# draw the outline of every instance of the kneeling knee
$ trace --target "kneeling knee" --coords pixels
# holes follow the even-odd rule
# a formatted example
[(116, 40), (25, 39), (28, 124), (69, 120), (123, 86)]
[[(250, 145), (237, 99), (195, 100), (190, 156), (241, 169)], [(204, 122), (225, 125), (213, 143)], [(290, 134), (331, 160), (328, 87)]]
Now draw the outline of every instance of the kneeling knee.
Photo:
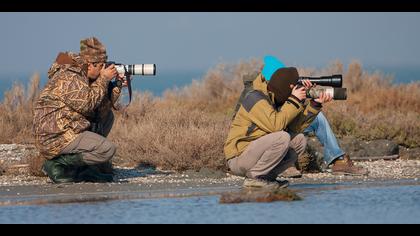
[(297, 135), (296, 136), (295, 138), (297, 142), (301, 147), (306, 148), (307, 144), (307, 140), (305, 136), (303, 136), (305, 135), (301, 133)]
[(278, 144), (289, 145), (291, 141), (291, 137), (289, 133), (282, 131), (276, 133), (277, 135), (276, 139), (274, 141), (275, 144)]
[(107, 141), (102, 145), (102, 150), (101, 152), (103, 156), (104, 162), (108, 162), (109, 161), (113, 158), (115, 154), (117, 149), (116, 145), (111, 142)]

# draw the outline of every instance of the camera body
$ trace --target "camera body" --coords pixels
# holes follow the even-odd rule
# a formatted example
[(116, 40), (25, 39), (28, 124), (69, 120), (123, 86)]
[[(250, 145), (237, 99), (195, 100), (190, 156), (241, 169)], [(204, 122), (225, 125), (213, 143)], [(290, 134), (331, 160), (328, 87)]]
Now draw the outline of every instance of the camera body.
[(321, 85), (310, 89), (306, 91), (308, 99), (309, 98), (319, 98), (320, 94), (323, 93), (329, 94), (334, 100), (346, 100), (347, 98), (347, 90), (346, 88), (342, 88), (342, 76), (341, 74), (337, 74), (335, 75), (330, 76), (314, 77), (299, 77), (298, 84), (298, 86), (303, 86), (302, 82), (304, 81), (302, 80), (309, 80), (312, 84)]
[[(116, 69), (118, 74), (120, 75), (124, 75), (125, 76), (124, 81), (128, 90), (129, 101), (126, 107), (131, 103), (132, 98), (132, 94), (131, 77), (136, 75), (145, 76), (155, 76), (156, 74), (156, 64), (134, 64), (128, 65), (117, 63), (113, 61), (108, 61), (110, 62), (106, 62), (105, 67), (106, 68), (112, 65), (115, 65), (115, 69)], [(111, 86), (109, 86), (110, 91), (111, 90), (115, 87), (123, 88), (123, 81), (119, 79), (115, 79), (115, 80), (111, 82)], [(118, 108), (117, 108), (113, 105), (114, 108), (118, 110)], [(108, 93), (111, 94), (111, 92)]]

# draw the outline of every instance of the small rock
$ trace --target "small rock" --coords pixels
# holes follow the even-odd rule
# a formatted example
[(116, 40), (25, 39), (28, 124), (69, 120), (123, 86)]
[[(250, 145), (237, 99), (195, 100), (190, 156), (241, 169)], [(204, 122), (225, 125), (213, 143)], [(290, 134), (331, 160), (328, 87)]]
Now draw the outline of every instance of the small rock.
[[(368, 141), (364, 141), (352, 136), (346, 136), (338, 140), (341, 149), (352, 157), (352, 156), (357, 157), (382, 156), (390, 156), (399, 154), (399, 145), (394, 142), (389, 140), (383, 139)], [(319, 141), (318, 141), (316, 137), (312, 137), (308, 139), (308, 149), (311, 154), (317, 158), (319, 163), (323, 158), (323, 148)], [(417, 155), (417, 158), (420, 158), (420, 147), (417, 154), (413, 154), (413, 156)]]
[(388, 156), (395, 155), (399, 154), (399, 145), (393, 141), (382, 139), (378, 140), (371, 141), (371, 143), (366, 147), (365, 148), (370, 156)]

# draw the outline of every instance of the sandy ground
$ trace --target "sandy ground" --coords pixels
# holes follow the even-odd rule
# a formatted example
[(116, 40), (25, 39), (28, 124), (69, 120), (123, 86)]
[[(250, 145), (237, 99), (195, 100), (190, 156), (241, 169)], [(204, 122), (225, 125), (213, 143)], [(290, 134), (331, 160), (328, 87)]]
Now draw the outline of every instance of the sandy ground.
[[(63, 185), (52, 184), (47, 177), (35, 177), (25, 174), (0, 176), (0, 206), (11, 205), (22, 205), (52, 203), (62, 203), (127, 199), (171, 197), (180, 197), (209, 195), (240, 190), (244, 178), (216, 171), (206, 170), (195, 172), (176, 173), (168, 171), (161, 171), (147, 168), (139, 169), (116, 167), (116, 175), (113, 183), (100, 184), (90, 183), (67, 184)], [(291, 187), (306, 184), (315, 184), (342, 183), (350, 182), (355, 183), (365, 183), (407, 180), (419, 182), (420, 174), (420, 160), (405, 160), (385, 161), (381, 160), (372, 162), (357, 162), (356, 164), (368, 168), (370, 172), (368, 176), (360, 177), (334, 175), (330, 173), (316, 173), (304, 174), (302, 178), (294, 179), (289, 179)]]

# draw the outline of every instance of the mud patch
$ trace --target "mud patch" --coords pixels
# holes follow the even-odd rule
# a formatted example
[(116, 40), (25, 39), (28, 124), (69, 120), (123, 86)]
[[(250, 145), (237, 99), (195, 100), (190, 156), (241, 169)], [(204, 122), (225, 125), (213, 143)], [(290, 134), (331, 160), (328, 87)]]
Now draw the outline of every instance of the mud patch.
[(295, 191), (285, 188), (287, 189), (267, 190), (242, 190), (241, 192), (229, 193), (224, 193), (221, 197), (219, 203), (222, 204), (234, 204), (248, 202), (256, 202), (261, 203), (265, 202), (284, 201), (290, 201), (303, 200)]
[(198, 171), (192, 170), (188, 170), (183, 173), (184, 174), (190, 176), (188, 177), (197, 178), (205, 178), (220, 179), (225, 178), (227, 177), (226, 173), (220, 170), (216, 170), (207, 168), (202, 168)]

